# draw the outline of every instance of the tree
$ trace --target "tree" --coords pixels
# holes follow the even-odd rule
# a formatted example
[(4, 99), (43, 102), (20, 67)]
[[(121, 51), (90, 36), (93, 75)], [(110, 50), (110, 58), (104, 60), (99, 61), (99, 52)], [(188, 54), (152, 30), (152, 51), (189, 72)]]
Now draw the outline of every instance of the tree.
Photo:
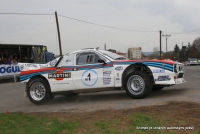
[(173, 59), (173, 51), (169, 51), (163, 54), (163, 59)]
[(199, 59), (200, 58), (200, 54), (196, 46), (193, 44), (194, 45), (190, 48), (189, 55), (190, 58), (195, 58)]
[(174, 48), (174, 51), (171, 58), (174, 60), (176, 60), (180, 61), (179, 55), (180, 51), (180, 49), (178, 45), (176, 44)]
[(181, 52), (180, 51), (180, 49), (178, 45), (176, 44), (174, 48), (174, 52), (177, 53)]
[(179, 55), (179, 58), (181, 62), (189, 60), (188, 59), (189, 47), (185, 46), (182, 46), (182, 48)]
[(200, 52), (200, 37), (196, 38), (193, 42), (194, 47), (196, 47), (197, 51)]

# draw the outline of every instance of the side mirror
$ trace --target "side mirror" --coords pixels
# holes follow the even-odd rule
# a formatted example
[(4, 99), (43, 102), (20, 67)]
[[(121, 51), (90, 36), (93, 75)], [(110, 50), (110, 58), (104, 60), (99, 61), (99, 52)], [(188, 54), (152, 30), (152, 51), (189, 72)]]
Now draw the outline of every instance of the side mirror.
[(101, 63), (106, 64), (106, 62), (102, 59), (98, 59), (98, 62)]

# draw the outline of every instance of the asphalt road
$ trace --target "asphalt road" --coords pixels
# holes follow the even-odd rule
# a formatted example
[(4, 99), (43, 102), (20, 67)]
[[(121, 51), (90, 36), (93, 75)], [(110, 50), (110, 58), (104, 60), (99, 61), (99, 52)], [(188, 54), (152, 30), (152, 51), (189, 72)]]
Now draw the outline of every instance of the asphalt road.
[(0, 113), (4, 113), (8, 111), (11, 112), (76, 112), (91, 111), (109, 109), (128, 109), (141, 106), (160, 105), (164, 104), (170, 101), (181, 101), (200, 102), (200, 66), (185, 66), (185, 79), (187, 82), (179, 85), (175, 85), (171, 87), (167, 87), (160, 91), (155, 91), (150, 94), (147, 98), (143, 99), (133, 99), (126, 95), (125, 91), (109, 91), (94, 93), (88, 93), (80, 94), (77, 96), (72, 96), (68, 97), (64, 96), (59, 96), (55, 97), (53, 101), (47, 104), (42, 105), (38, 106), (30, 102), (28, 98), (24, 98), (24, 91), (25, 85), (20, 83), (14, 83), (0, 84)]

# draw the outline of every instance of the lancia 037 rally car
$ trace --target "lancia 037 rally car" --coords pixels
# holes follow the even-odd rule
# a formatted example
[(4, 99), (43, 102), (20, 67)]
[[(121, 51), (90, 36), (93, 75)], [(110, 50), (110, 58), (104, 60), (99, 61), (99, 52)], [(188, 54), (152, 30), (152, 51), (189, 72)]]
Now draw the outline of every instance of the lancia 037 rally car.
[(26, 84), (25, 95), (29, 98), (32, 103), (37, 104), (41, 104), (49, 100), (53, 99), (55, 95), (68, 94), (76, 94), (80, 93), (102, 91), (115, 90), (119, 89), (121, 90), (125, 90), (130, 97), (138, 99), (146, 97), (150, 94), (152, 90), (160, 90), (165, 87), (183, 83), (185, 82), (184, 77), (184, 68), (183, 64), (176, 62), (172, 61), (158, 60), (130, 60), (124, 57), (106, 50), (90, 49), (83, 49), (60, 57), (46, 64), (34, 64), (22, 63), (19, 65), (21, 70), (20, 75), (20, 81)]

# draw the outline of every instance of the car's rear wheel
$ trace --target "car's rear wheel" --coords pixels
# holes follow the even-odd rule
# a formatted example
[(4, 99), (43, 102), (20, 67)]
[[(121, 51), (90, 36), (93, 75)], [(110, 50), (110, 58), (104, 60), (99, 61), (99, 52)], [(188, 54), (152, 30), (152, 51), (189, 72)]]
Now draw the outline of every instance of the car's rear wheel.
[(55, 97), (51, 94), (50, 89), (50, 88), (47, 82), (42, 78), (34, 78), (29, 84), (29, 86), (27, 90), (27, 94), (30, 101), (35, 104), (42, 104), (48, 101), (53, 99)]
[(152, 81), (150, 77), (147, 73), (139, 71), (135, 71), (127, 75), (124, 82), (125, 86), (126, 92), (130, 97), (138, 99), (146, 97), (151, 93), (152, 89)]

